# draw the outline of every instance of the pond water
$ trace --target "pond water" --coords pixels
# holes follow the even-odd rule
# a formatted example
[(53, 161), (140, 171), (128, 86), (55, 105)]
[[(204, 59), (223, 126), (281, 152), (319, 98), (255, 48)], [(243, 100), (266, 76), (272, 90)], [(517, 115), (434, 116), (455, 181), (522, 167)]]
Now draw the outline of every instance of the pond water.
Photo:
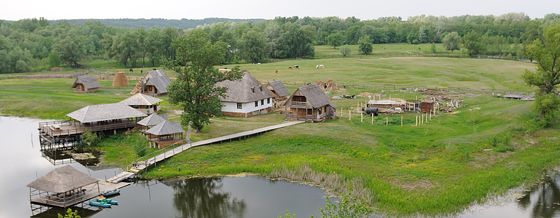
[[(181, 180), (149, 181), (140, 181), (122, 189), (121, 195), (116, 197), (120, 205), (109, 209), (105, 209), (97, 212), (87, 211), (81, 212), (82, 217), (230, 217), (245, 217), (249, 218), (276, 217), (288, 210), (300, 217), (320, 216), (320, 209), (325, 205), (326, 195), (322, 190), (314, 187), (282, 181), (273, 181), (260, 177), (241, 177), (202, 178)], [(0, 116), (0, 167), (0, 218), (27, 217), (32, 215), (31, 207), (29, 201), (29, 190), (26, 185), (37, 178), (62, 165), (55, 166), (42, 156), (39, 147), (38, 134), (37, 129), (39, 120), (23, 118), (5, 117)], [(101, 179), (108, 178), (118, 174), (122, 170), (113, 168), (105, 169), (88, 168), (76, 162), (67, 163), (92, 176)], [(56, 217), (57, 210), (50, 210), (36, 217)]]

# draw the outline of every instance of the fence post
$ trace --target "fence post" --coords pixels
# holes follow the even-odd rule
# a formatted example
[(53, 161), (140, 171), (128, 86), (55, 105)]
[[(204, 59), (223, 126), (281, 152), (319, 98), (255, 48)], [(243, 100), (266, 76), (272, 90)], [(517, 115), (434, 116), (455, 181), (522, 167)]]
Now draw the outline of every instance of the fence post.
[(401, 126), (403, 126), (403, 116), (402, 114), (400, 118), (401, 118), (400, 122), (401, 120)]
[(388, 124), (388, 117), (386, 117), (386, 127)]
[(360, 119), (363, 124), (363, 113), (360, 113), (361, 117), (361, 119)]
[(371, 123), (373, 126), (374, 122), (374, 115), (372, 112), (371, 117)]
[(349, 120), (351, 120), (351, 114), (352, 116), (351, 111), (352, 111), (351, 108), (348, 112), (349, 116)]

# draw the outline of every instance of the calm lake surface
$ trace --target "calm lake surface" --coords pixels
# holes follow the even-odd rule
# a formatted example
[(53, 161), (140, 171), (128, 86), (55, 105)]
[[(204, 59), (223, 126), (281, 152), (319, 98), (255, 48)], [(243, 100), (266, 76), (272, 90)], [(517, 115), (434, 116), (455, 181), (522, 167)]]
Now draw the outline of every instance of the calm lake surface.
[[(253, 218), (276, 217), (288, 210), (300, 217), (320, 216), (320, 209), (325, 205), (326, 195), (322, 190), (314, 187), (282, 181), (273, 181), (260, 177), (232, 177), (155, 181), (140, 181), (122, 189), (121, 195), (116, 197), (120, 204), (110, 209), (106, 209), (96, 212), (81, 212), (81, 216), (102, 217), (209, 217), (215, 218), (226, 217), (240, 217)], [(29, 200), (29, 190), (26, 185), (37, 178), (62, 165), (55, 166), (42, 157), (39, 147), (37, 127), (39, 120), (23, 118), (7, 117), (0, 116), (0, 218), (7, 218), (28, 217), (32, 215)], [(90, 169), (75, 162), (69, 164), (80, 170), (100, 179), (108, 178), (118, 174), (122, 170), (113, 168), (107, 169)], [(36, 217), (56, 217), (56, 211), (50, 211), (40, 214)]]

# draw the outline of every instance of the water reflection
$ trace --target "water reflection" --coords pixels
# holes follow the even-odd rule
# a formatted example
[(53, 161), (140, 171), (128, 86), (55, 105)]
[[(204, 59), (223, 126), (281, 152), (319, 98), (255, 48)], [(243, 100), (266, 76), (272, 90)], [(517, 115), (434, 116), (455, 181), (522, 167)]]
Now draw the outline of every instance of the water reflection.
[(175, 207), (181, 212), (182, 217), (189, 218), (223, 217), (242, 217), (245, 212), (246, 206), (245, 202), (232, 197), (230, 193), (224, 192), (222, 190), (222, 178), (195, 178), (186, 180), (172, 181), (169, 185), (175, 190), (174, 199)]
[[(550, 217), (554, 217), (559, 210), (560, 200), (560, 191), (558, 182), (557, 182), (560, 175), (559, 173), (554, 173), (554, 175), (550, 176), (547, 175), (542, 183), (536, 186), (535, 190), (533, 192), (536, 194), (535, 199), (536, 201), (533, 207), (532, 212), (532, 217), (543, 217), (547, 218)], [(525, 200), (521, 199), (519, 202), (520, 205), (525, 207), (531, 203), (529, 199), (529, 203)], [(527, 199), (527, 196), (523, 197)]]

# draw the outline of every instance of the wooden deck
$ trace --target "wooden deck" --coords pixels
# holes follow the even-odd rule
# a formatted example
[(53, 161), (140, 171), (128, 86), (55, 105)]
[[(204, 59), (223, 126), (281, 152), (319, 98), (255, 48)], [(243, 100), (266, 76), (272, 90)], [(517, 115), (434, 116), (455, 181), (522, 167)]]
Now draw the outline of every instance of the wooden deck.
[(31, 198), (31, 203), (41, 205), (53, 207), (59, 207), (63, 208), (71, 206), (87, 201), (96, 197), (100, 195), (100, 193), (121, 188), (130, 185), (130, 183), (121, 182), (115, 183), (108, 182), (104, 181), (99, 181), (99, 193), (97, 189), (97, 186), (88, 188), (85, 194), (75, 198), (68, 201), (62, 202), (51, 200), (48, 195), (44, 195)]
[[(130, 177), (142, 171), (149, 167), (176, 155), (182, 152), (191, 148), (201, 146), (223, 142), (238, 139), (244, 138), (256, 135), (273, 130), (304, 123), (304, 121), (292, 121), (288, 122), (284, 122), (284, 123), (247, 131), (210, 139), (194, 142), (190, 144), (184, 144), (175, 148), (165, 152), (156, 156), (143, 161), (139, 161), (133, 164), (128, 170), (130, 172), (134, 174), (129, 176)], [(115, 177), (121, 177), (125, 174), (121, 173)]]

